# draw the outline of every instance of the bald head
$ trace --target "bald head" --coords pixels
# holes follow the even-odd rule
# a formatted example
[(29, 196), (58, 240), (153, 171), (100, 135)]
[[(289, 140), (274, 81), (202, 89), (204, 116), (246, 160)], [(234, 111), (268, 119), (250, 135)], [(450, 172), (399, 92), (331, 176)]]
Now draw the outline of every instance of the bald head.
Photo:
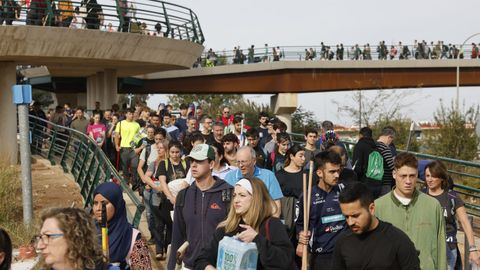
[(248, 146), (243, 146), (238, 150), (236, 155), (237, 163), (238, 166), (242, 173), (244, 177), (248, 176), (252, 176), (254, 172), (256, 163), (256, 155), (255, 150)]

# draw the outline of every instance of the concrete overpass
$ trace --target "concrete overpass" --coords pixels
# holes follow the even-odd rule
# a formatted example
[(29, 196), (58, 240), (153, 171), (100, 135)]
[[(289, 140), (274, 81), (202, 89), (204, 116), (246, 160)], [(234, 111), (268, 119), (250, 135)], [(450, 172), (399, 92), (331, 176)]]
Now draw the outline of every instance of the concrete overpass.
[(348, 60), (338, 61), (286, 61), (238, 65), (230, 65), (153, 73), (134, 77), (143, 80), (143, 85), (127, 89), (133, 93), (210, 93), (214, 92), (229, 93), (299, 93), (329, 91), (346, 91), (353, 90), (407, 88), (456, 86), (456, 71), (457, 63), (460, 67), (460, 86), (480, 86), (480, 59), (445, 59), (438, 60), (352, 61)]
[(9, 163), (14, 164), (17, 159), (17, 143), (11, 143), (16, 141), (17, 129), (16, 109), (12, 102), (11, 86), (16, 84), (16, 65), (46, 66), (51, 76), (80, 77), (87, 81), (83, 96), (78, 97), (86, 100), (88, 108), (93, 108), (95, 101), (100, 101), (103, 105), (108, 107), (117, 102), (118, 82), (118, 77), (125, 77), (154, 72), (176, 69), (188, 69), (201, 54), (204, 49), (202, 45), (186, 40), (177, 40), (168, 38), (128, 33), (114, 33), (85, 29), (73, 29), (57, 27), (17, 26), (1, 26), (0, 31), (0, 84), (0, 114), (2, 118), (2, 129), (0, 129), (0, 137), (6, 142), (0, 146), (0, 156)]

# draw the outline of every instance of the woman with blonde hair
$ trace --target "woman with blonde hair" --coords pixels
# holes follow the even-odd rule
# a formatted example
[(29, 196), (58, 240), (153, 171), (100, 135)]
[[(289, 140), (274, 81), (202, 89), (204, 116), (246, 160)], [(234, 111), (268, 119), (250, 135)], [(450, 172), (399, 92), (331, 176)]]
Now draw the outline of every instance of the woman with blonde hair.
[(209, 246), (202, 250), (195, 262), (195, 270), (200, 270), (215, 269), (219, 241), (225, 236), (236, 236), (238, 240), (248, 243), (253, 242), (256, 244), (258, 251), (257, 269), (289, 269), (292, 263), (294, 252), (293, 246), (288, 237), (283, 224), (278, 218), (273, 217), (274, 209), (272, 208), (273, 202), (266, 187), (260, 179), (254, 177), (239, 180), (235, 185), (232, 202), (229, 213), (226, 220), (220, 223)]
[(42, 226), (40, 230), (40, 234), (36, 236), (36, 248), (41, 251), (41, 261), (42, 269), (82, 270), (107, 269), (108, 265), (104, 264), (102, 258), (102, 252), (97, 240), (97, 232), (92, 218), (83, 209), (71, 208), (52, 208), (44, 211), (41, 216)]

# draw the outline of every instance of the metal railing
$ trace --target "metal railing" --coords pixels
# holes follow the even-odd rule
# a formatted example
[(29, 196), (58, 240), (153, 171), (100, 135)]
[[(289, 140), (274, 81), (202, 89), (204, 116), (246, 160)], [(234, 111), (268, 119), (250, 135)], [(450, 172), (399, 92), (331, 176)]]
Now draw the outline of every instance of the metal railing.
[[(377, 45), (369, 45), (367, 48), (363, 45), (356, 47), (356, 45), (345, 45), (341, 49), (335, 45), (324, 45), (322, 50), (322, 45), (288, 46), (279, 46), (271, 47), (255, 46), (252, 54), (249, 48), (240, 48), (241, 53), (237, 54), (235, 50), (211, 51), (205, 51), (202, 56), (202, 66), (211, 66), (235, 64), (247, 64), (263, 62), (284, 61), (317, 61), (321, 60), (330, 61), (365, 61), (380, 60), (384, 61), (397, 60), (428, 59), (434, 60), (439, 59), (472, 59), (472, 46), (468, 44), (464, 45), (462, 49), (460, 44), (444, 44), (449, 47), (446, 50), (436, 44), (427, 46), (431, 49), (420, 50), (413, 45), (402, 45), (402, 49), (398, 44), (385, 44), (387, 50), (382, 49)], [(390, 51), (393, 45), (396, 49), (396, 54), (391, 58)]]
[(84, 207), (91, 207), (93, 203), (93, 193), (97, 185), (100, 183), (111, 181), (114, 179), (118, 180), (122, 189), (129, 197), (136, 207), (135, 214), (129, 213), (129, 219), (133, 226), (137, 228), (141, 218), (141, 214), (146, 208), (120, 175), (103, 151), (97, 146), (96, 142), (86, 135), (73, 129), (55, 124), (40, 118), (30, 115), (29, 119), (31, 135), (31, 146), (32, 154), (39, 155), (49, 160), (53, 166), (57, 164), (62, 167), (65, 173), (71, 173), (79, 187), (81, 195), (84, 200)]
[[(155, 0), (148, 0), (137, 2), (122, 0), (103, 0), (100, 5), (96, 0), (71, 1), (67, 0), (56, 1), (48, 0), (32, 0), (28, 6), (16, 4), (6, 7), (5, 17), (7, 25), (26, 25), (66, 27), (85, 29), (100, 29), (104, 31), (114, 32), (119, 31), (159, 36), (190, 41), (202, 44), (205, 40), (197, 15), (191, 9), (176, 4)], [(15, 2), (7, 1), (7, 5)]]
[[(480, 217), (480, 207), (478, 204), (480, 197), (480, 189), (462, 184), (458, 183), (459, 180), (470, 180), (479, 183), (480, 175), (466, 172), (472, 169), (480, 169), (480, 163), (455, 159), (451, 158), (432, 155), (408, 151), (421, 160), (439, 160), (446, 164), (449, 173), (458, 182), (454, 183), (454, 190), (459, 194), (463, 195), (466, 209), (469, 214)], [(350, 157), (356, 143), (352, 142), (342, 141), (346, 147)], [(403, 150), (398, 150), (398, 152), (406, 152)]]

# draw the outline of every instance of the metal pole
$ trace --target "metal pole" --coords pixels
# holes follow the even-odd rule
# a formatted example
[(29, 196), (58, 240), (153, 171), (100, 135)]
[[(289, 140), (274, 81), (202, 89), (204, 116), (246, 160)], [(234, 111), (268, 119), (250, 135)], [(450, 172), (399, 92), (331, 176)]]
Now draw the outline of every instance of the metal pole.
[(459, 77), (460, 72), (459, 71), (460, 69), (459, 64), (460, 66), (460, 61), (458, 55), (457, 57), (457, 61), (456, 78), (456, 94), (455, 107), (457, 112), (459, 112)]
[[(466, 233), (464, 233), (464, 270), (470, 270), (471, 268), (470, 262), (469, 259), (469, 246), (471, 245), (475, 245), (475, 243), (469, 243), (468, 240)], [(468, 220), (473, 230), (473, 217), (469, 215), (468, 218)]]
[(472, 38), (476, 36), (480, 35), (480, 33), (475, 33), (467, 38), (458, 49), (459, 51), (459, 52), (457, 56), (457, 62), (456, 81), (456, 101), (455, 103), (457, 112), (459, 112), (459, 84), (460, 78), (459, 80), (460, 60), (460, 54), (461, 50), (466, 43), (467, 42)]
[(362, 128), (362, 93), (360, 89), (359, 92), (359, 129)]
[(24, 223), (29, 226), (32, 222), (33, 217), (32, 202), (32, 189), (31, 166), (31, 155), (29, 137), (29, 123), (28, 119), (29, 113), (28, 104), (22, 104), (18, 106), (19, 127), (20, 137), (21, 169), (22, 185), (22, 193), (23, 213)]

